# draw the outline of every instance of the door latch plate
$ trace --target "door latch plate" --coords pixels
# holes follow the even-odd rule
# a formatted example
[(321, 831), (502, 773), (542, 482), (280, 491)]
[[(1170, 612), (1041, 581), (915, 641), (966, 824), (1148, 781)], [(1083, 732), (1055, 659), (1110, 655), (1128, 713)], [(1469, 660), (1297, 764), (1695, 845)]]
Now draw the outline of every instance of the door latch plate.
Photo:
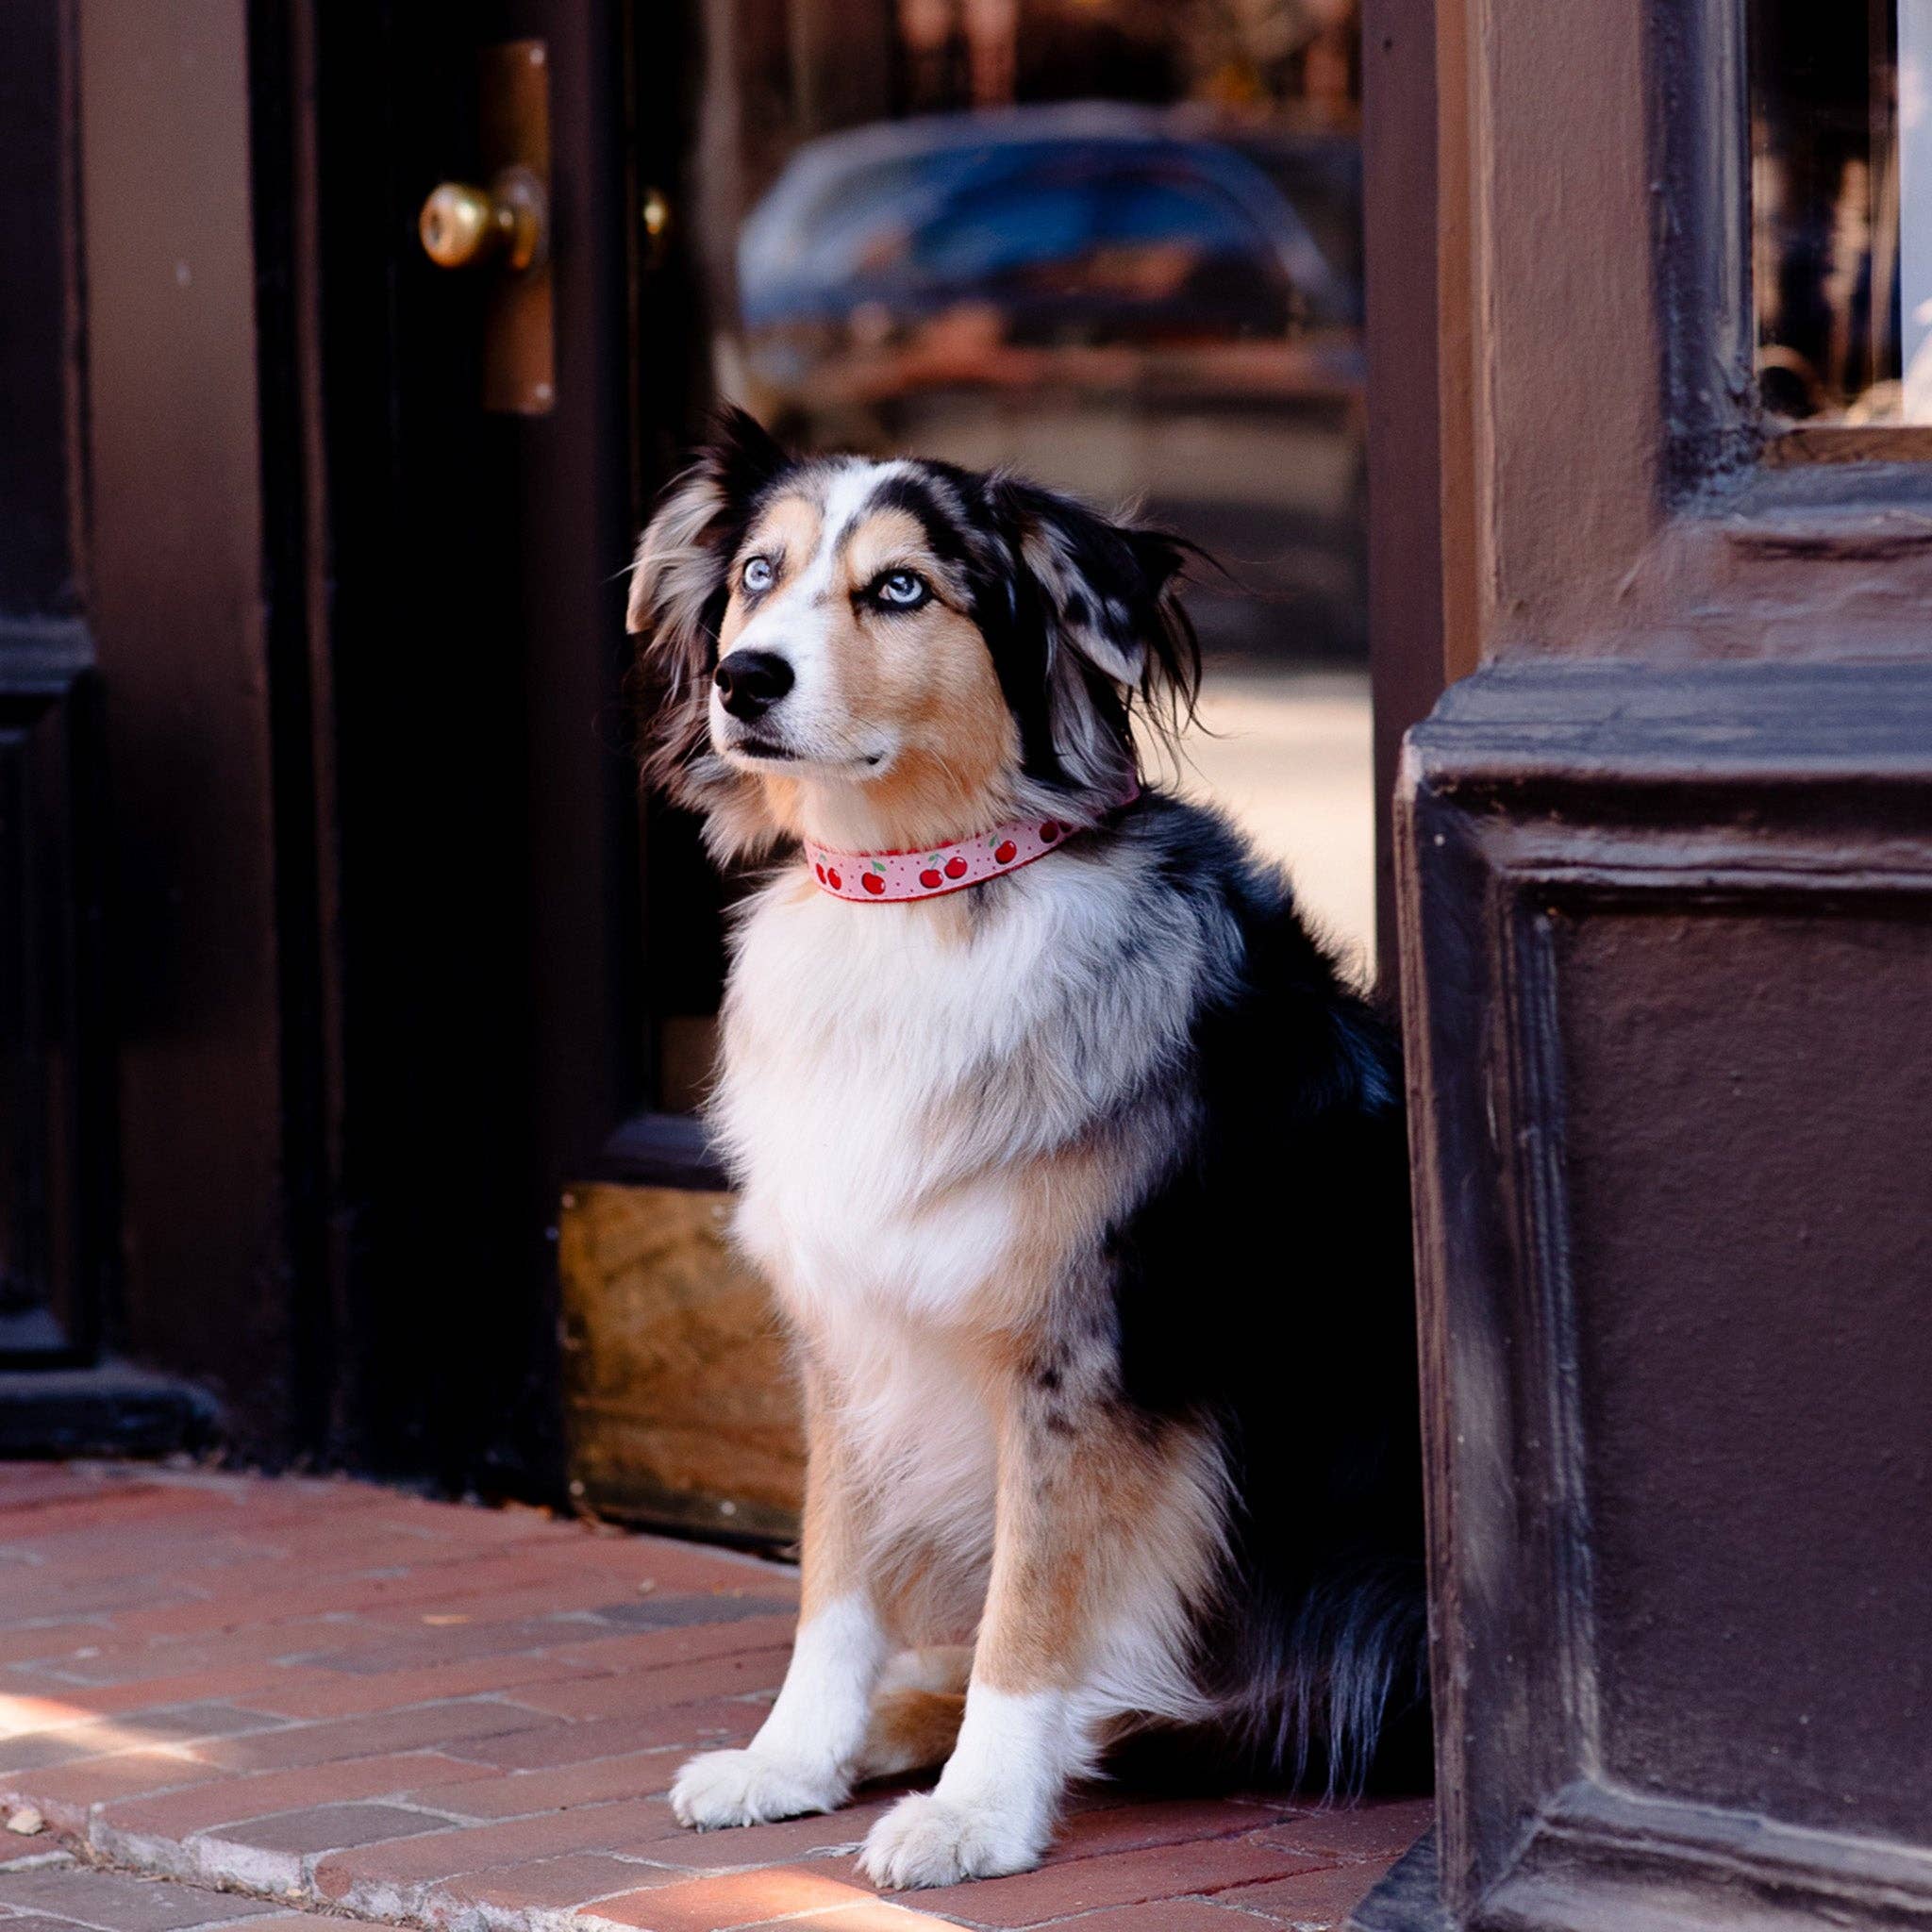
[[(556, 400), (553, 268), (547, 252), (525, 271), (490, 275), (483, 301), (483, 407), (493, 411), (532, 415), (550, 414)], [(485, 47), (479, 54), (479, 156), (486, 179), (496, 180), (514, 169), (527, 172), (548, 198), (551, 187), (550, 81), (547, 44), (540, 40), (520, 40)]]

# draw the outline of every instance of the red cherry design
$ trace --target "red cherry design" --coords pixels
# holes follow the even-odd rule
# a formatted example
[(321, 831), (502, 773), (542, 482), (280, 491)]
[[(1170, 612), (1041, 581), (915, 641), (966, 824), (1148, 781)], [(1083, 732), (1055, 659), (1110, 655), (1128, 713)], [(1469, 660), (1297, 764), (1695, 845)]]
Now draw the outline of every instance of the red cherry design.
[(939, 869), (925, 868), (919, 875), (922, 886), (930, 891), (939, 888), (942, 882), (942, 876)]
[(882, 894), (887, 887), (883, 877), (875, 874), (865, 874), (862, 882), (866, 891), (875, 895)]
[(1042, 841), (1049, 843), (1053, 841), (1059, 836), (1060, 828), (1056, 821), (1049, 820), (1041, 823), (1039, 828), (1039, 834)]
[(956, 880), (963, 876), (968, 869), (966, 861), (961, 858), (956, 857), (946, 862), (944, 869), (946, 876)]
[(817, 877), (821, 883), (826, 882), (827, 874), (824, 867), (822, 863), (815, 866)]
[(1004, 865), (1008, 863), (1016, 857), (1017, 848), (1012, 841), (1005, 841), (996, 849), (993, 856), (998, 863)]
[(831, 870), (826, 875), (829, 884), (834, 891), (841, 890), (842, 882), (839, 874), (836, 870)]

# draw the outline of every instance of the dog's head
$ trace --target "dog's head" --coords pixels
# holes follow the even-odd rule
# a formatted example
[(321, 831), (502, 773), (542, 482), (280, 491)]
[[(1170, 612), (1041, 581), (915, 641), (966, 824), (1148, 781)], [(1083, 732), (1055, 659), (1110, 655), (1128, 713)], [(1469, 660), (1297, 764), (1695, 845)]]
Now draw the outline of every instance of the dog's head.
[(642, 635), (648, 773), (677, 798), (706, 814), (711, 843), (720, 856), (760, 851), (788, 834), (879, 850), (960, 836), (1019, 814), (1080, 818), (1116, 801), (1131, 785), (1136, 763), (1130, 719), (1138, 700), (1161, 724), (1190, 709), (1198, 680), (1198, 648), (1176, 594), (1186, 545), (1001, 474), (976, 475), (937, 462), (791, 457), (751, 418), (734, 410), (690, 469), (670, 486), (638, 549), (629, 607), (629, 628)]

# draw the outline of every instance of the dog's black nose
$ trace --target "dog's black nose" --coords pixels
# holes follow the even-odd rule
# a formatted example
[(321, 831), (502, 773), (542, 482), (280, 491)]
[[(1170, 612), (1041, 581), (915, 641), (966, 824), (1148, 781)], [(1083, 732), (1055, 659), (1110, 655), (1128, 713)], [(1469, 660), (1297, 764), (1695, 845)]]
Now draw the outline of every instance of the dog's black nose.
[(748, 722), (761, 716), (794, 685), (794, 674), (788, 660), (774, 653), (763, 651), (736, 651), (720, 661), (714, 674), (714, 682), (726, 711), (735, 718)]

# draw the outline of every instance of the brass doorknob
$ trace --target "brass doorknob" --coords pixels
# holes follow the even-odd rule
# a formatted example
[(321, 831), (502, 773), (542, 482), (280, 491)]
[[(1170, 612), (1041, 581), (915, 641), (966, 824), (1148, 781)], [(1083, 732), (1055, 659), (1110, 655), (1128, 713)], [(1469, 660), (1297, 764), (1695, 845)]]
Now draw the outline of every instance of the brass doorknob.
[(465, 183), (443, 181), (427, 197), (419, 215), (419, 235), (425, 253), (437, 265), (454, 270), (497, 260), (515, 273), (527, 270), (541, 263), (547, 247), (547, 201), (540, 179), (527, 168), (512, 167), (500, 174), (487, 190)]

